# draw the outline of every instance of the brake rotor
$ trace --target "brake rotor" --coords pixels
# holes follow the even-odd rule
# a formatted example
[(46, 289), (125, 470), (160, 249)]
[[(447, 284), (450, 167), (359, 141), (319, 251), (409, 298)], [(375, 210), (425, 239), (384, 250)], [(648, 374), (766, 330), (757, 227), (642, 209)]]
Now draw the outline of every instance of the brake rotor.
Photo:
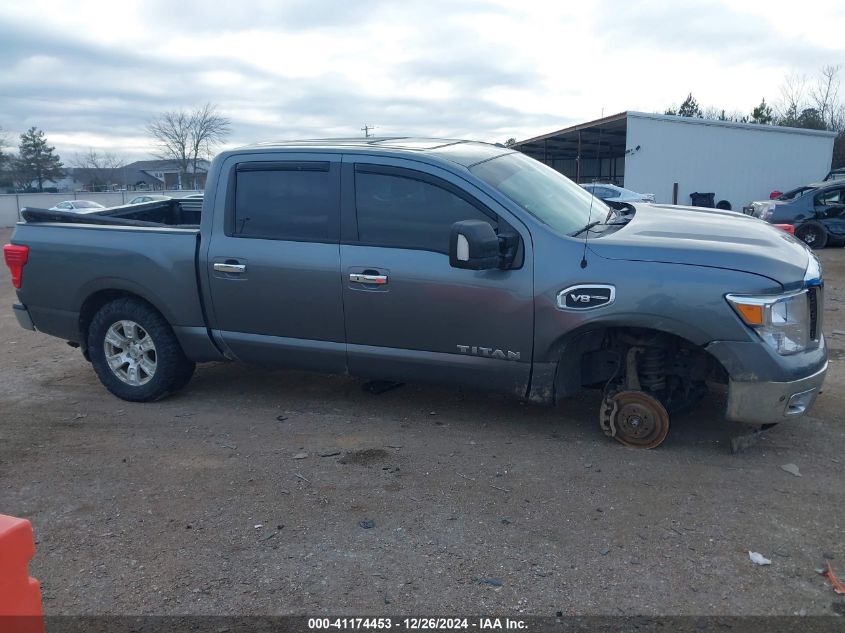
[(669, 416), (664, 406), (654, 397), (642, 391), (620, 391), (606, 395), (600, 410), (600, 425), (605, 434), (614, 438), (626, 446), (637, 448), (655, 448), (664, 441), (669, 431)]

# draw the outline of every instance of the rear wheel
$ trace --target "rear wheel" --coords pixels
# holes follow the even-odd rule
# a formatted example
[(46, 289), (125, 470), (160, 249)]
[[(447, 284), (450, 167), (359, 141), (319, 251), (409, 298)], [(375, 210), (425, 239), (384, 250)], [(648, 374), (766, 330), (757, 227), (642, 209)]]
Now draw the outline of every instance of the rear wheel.
[(92, 364), (101, 382), (111, 393), (124, 400), (143, 402), (157, 400), (182, 387), (189, 381), (195, 366), (184, 354), (171, 328), (162, 315), (148, 304), (138, 299), (127, 298), (113, 301), (103, 306), (95, 315), (88, 331), (88, 349)]
[(815, 222), (809, 222), (800, 226), (795, 232), (795, 236), (813, 249), (822, 249), (826, 246), (829, 239), (829, 235), (826, 228), (822, 224)]

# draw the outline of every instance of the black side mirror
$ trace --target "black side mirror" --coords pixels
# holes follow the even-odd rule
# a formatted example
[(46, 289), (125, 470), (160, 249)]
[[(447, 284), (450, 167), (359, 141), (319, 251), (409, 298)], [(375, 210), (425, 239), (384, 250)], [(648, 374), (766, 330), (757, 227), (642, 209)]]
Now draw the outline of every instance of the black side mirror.
[(451, 229), (449, 255), (451, 267), (475, 270), (495, 269), (500, 267), (500, 256), (499, 239), (489, 223), (479, 220), (465, 220), (454, 223)]

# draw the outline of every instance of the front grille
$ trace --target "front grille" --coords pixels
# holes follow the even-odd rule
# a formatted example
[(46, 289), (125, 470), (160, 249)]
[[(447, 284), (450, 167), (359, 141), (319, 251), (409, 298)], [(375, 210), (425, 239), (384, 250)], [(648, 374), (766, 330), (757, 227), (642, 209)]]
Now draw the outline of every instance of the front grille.
[(808, 290), (809, 311), (810, 321), (810, 340), (817, 341), (819, 337), (820, 324), (819, 319), (820, 314), (819, 311), (819, 294), (821, 291), (821, 287), (813, 287)]

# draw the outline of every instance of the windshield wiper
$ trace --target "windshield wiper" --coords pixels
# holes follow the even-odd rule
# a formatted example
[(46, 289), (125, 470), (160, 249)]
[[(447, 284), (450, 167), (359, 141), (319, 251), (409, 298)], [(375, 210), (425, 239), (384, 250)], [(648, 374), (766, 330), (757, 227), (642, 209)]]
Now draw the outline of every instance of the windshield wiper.
[(601, 221), (594, 221), (587, 224), (580, 229), (570, 234), (571, 236), (575, 237), (586, 231), (590, 230), (596, 226), (603, 224)]
[(605, 226), (619, 226), (627, 224), (633, 217), (625, 217), (623, 220), (610, 222), (594, 221), (589, 223), (580, 229), (569, 235), (575, 237), (588, 230), (600, 225)]

